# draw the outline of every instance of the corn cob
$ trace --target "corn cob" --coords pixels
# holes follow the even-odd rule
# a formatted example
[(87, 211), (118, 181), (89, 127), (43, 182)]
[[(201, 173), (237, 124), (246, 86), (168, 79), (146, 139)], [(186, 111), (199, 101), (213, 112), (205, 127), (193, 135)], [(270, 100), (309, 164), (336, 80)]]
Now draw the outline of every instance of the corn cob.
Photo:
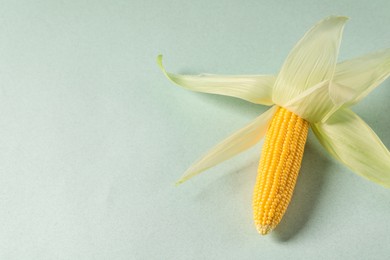
[(308, 132), (309, 123), (297, 115), (283, 108), (279, 107), (272, 120), (267, 132), (265, 141), (262, 150), (262, 154), (260, 159), (256, 184), (254, 189), (253, 202), (254, 219), (257, 230), (260, 234), (265, 235), (275, 228), (283, 216), (291, 199), (300, 167)]

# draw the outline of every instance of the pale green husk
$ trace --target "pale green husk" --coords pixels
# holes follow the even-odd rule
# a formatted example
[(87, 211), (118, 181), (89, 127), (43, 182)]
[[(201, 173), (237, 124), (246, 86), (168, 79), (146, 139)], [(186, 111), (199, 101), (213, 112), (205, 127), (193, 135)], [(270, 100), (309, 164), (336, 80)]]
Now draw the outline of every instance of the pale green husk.
[(336, 64), (343, 29), (347, 18), (336, 16), (332, 16), (322, 20), (309, 30), (291, 51), (277, 76), (267, 75), (255, 75), (229, 76), (205, 74), (195, 75), (180, 75), (166, 72), (162, 64), (162, 56), (157, 56), (157, 63), (168, 78), (175, 83), (187, 89), (194, 91), (230, 96), (246, 100), (257, 104), (270, 105), (276, 105), (251, 123), (216, 146), (189, 168), (179, 182), (180, 183), (221, 162), (249, 148), (261, 139), (275, 110), (276, 106), (284, 107), (310, 122), (317, 137), (324, 147), (337, 159), (358, 174), (384, 186), (390, 187), (390, 153), (373, 131), (357, 116), (348, 107), (357, 103), (366, 96), (390, 75), (390, 48)]
[(321, 82), (332, 79), (336, 65), (341, 37), (344, 25), (348, 18), (344, 17), (338, 17), (332, 16), (321, 21), (308, 31), (292, 50), (285, 61), (277, 77), (274, 88), (273, 97), (275, 104), (284, 105), (297, 96), (309, 88), (314, 86)]
[(354, 172), (368, 179), (384, 186), (390, 188), (390, 153), (372, 129), (359, 117), (355, 113), (348, 109), (341, 109), (333, 115), (324, 123), (313, 124), (312, 127), (315, 134), (321, 143), (332, 156), (350, 168)]
[(185, 75), (173, 74), (166, 71), (162, 63), (162, 55), (157, 56), (157, 63), (168, 79), (180, 86), (193, 91), (207, 93), (230, 96), (246, 100), (253, 103), (267, 105), (273, 105), (272, 96), (272, 88), (275, 81), (275, 76), (271, 75), (215, 75), (211, 74), (189, 75)]

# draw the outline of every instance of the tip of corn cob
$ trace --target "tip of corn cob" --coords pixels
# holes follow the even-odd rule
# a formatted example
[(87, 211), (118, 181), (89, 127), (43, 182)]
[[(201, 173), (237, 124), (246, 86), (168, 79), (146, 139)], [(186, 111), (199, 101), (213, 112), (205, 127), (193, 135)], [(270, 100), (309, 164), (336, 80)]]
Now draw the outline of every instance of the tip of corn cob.
[(256, 228), (258, 232), (262, 235), (266, 235), (272, 231), (273, 229), (274, 228), (270, 225), (256, 225)]

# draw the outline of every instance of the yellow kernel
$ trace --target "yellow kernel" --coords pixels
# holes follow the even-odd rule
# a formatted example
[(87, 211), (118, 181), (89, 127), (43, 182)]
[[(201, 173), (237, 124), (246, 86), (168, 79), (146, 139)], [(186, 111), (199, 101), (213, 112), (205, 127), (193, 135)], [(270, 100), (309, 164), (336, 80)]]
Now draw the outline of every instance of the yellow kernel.
[(259, 165), (257, 178), (253, 196), (253, 207), (255, 224), (258, 232), (264, 235), (273, 230), (280, 221), (285, 212), (290, 201), (293, 192), (300, 167), (309, 126), (308, 122), (291, 112), (283, 108), (279, 108), (274, 116), (268, 129), (263, 147)]

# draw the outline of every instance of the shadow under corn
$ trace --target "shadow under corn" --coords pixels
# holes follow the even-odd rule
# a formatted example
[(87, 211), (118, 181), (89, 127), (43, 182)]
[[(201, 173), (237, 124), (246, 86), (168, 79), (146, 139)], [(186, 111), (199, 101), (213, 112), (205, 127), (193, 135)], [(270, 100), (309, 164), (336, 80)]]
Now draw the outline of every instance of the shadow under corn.
[[(270, 235), (274, 239), (280, 242), (286, 242), (298, 236), (303, 231), (313, 212), (314, 212), (323, 187), (326, 181), (327, 169), (331, 164), (325, 152), (318, 142), (313, 134), (311, 133), (306, 144), (301, 169), (297, 181), (293, 196), (286, 212), (281, 222), (277, 227)], [(248, 182), (254, 176), (243, 174), (251, 169), (256, 172), (258, 162), (256, 157), (256, 160), (251, 162), (246, 165), (241, 165), (232, 171), (221, 175), (213, 181), (207, 184), (205, 188), (200, 190), (196, 196), (197, 200), (214, 200), (222, 190), (218, 186), (226, 187), (224, 192), (230, 190), (229, 194), (236, 194), (228, 196), (245, 196), (247, 200), (249, 197), (242, 193), (248, 192)], [(223, 215), (224, 210), (219, 207), (220, 213), (215, 213)]]
[(281, 222), (271, 234), (277, 241), (285, 242), (297, 236), (304, 228), (306, 224), (310, 219), (310, 217), (315, 209), (317, 203), (322, 189), (324, 185), (326, 173), (326, 169), (329, 165), (328, 159), (318, 151), (321, 147), (311, 144), (314, 138), (306, 143), (305, 151), (300, 172), (298, 176), (297, 183), (289, 206)]

